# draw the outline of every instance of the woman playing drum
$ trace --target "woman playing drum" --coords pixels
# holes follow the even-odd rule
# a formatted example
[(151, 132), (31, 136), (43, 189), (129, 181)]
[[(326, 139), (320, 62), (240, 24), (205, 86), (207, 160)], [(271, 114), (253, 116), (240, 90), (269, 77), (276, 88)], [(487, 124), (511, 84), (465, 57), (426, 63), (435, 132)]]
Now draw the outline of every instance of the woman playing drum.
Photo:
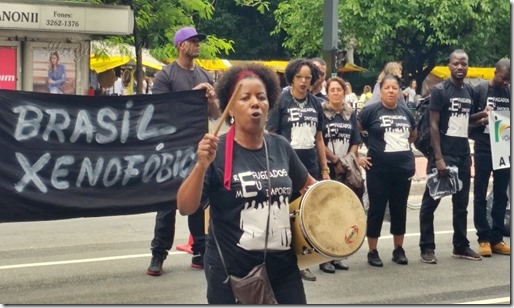
[[(207, 200), (210, 204), (210, 214), (209, 235), (215, 227), (215, 234), (230, 275), (245, 277), (254, 266), (262, 263), (269, 206), (271, 210), (266, 266), (273, 291), (279, 304), (306, 304), (306, 298), (295, 253), (291, 249), (291, 227), (289, 215), (289, 202), (292, 191), (304, 191), (316, 181), (308, 172), (288, 142), (281, 136), (263, 133), (269, 110), (273, 107), (280, 89), (277, 75), (270, 69), (258, 64), (249, 64), (245, 66), (233, 66), (224, 73), (218, 82), (216, 90), (222, 112), (228, 109), (232, 125), (227, 134), (220, 137), (207, 133), (199, 143), (197, 162), (179, 189), (177, 197), (178, 209), (182, 215), (192, 214)], [(227, 277), (213, 237), (208, 236), (205, 255), (205, 273), (207, 281), (207, 299), (210, 304), (234, 304), (235, 300), (230, 285), (223, 283)], [(268, 203), (268, 193), (271, 193), (271, 204)], [(267, 186), (270, 173), (271, 187)], [(270, 165), (268, 170), (266, 161), (267, 157)], [(232, 95), (231, 105), (227, 106)]]

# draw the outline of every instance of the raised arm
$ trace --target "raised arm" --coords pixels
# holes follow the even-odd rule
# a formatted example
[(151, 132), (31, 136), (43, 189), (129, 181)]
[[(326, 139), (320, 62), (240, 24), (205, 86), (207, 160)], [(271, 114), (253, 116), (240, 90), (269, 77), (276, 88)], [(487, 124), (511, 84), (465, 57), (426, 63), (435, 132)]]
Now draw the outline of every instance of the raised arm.
[(183, 182), (178, 190), (177, 199), (177, 207), (181, 215), (189, 215), (194, 213), (199, 209), (204, 183), (204, 179), (208, 168), (214, 159), (215, 159), (219, 138), (211, 134), (206, 134), (203, 139), (199, 142), (198, 149), (198, 160), (191, 172)]

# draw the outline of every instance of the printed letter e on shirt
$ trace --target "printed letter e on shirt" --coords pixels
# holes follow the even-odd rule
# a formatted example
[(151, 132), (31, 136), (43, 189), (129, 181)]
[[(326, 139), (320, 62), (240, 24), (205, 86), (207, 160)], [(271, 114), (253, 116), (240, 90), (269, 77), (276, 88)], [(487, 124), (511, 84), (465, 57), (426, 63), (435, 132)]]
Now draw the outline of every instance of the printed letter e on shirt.
[(381, 116), (380, 118), (382, 122), (381, 127), (390, 127), (393, 123), (393, 122), (390, 118), (390, 116)]
[[(238, 176), (240, 180), (242, 189), (242, 195), (244, 198), (248, 198), (257, 196), (258, 187), (260, 183), (258, 183), (254, 180), (253, 176), (253, 172), (249, 171), (241, 173), (239, 173)], [(246, 177), (251, 177), (251, 179), (246, 180)]]

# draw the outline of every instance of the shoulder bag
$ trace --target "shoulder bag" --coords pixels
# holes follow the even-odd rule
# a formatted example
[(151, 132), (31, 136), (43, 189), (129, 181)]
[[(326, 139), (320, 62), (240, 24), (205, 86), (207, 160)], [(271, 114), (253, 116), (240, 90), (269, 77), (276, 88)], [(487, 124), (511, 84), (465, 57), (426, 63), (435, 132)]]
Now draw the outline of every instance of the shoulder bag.
[(277, 304), (277, 301), (270, 283), (265, 264), (266, 258), (267, 248), (269, 233), (271, 198), (271, 186), (268, 150), (265, 138), (264, 139), (264, 144), (266, 156), (266, 161), (268, 177), (268, 214), (266, 228), (264, 255), (263, 263), (256, 266), (244, 277), (238, 277), (233, 275), (229, 275), (221, 250), (214, 231), (214, 226), (211, 218), (211, 230), (225, 271), (227, 275), (227, 279), (223, 283), (230, 283), (235, 299), (237, 304)]

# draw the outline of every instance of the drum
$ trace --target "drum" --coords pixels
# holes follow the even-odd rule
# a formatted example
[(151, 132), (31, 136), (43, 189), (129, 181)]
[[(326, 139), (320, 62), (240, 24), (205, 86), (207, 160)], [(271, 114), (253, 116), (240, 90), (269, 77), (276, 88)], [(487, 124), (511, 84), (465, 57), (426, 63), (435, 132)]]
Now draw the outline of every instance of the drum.
[(329, 261), (346, 257), (356, 252), (364, 242), (366, 230), (366, 215), (362, 204), (354, 192), (345, 185), (336, 181), (328, 180), (318, 182), (310, 187), (305, 194), (290, 203), (289, 208), (291, 218), (292, 240), (291, 246), (297, 256), (299, 269), (303, 269)]

